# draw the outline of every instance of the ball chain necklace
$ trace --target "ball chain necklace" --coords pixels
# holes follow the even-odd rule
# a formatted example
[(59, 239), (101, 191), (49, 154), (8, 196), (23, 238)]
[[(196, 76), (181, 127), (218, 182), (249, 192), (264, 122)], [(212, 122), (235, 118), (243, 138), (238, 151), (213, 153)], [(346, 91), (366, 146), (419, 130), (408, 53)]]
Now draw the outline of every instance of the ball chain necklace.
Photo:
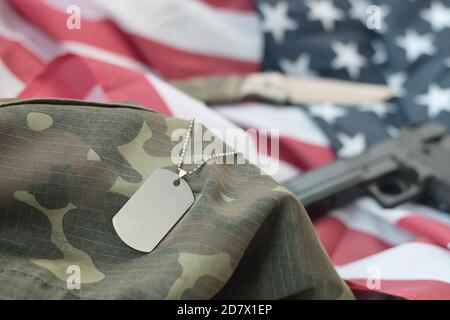
[(236, 151), (226, 152), (225, 153), (213, 154), (209, 155), (208, 158), (202, 160), (195, 168), (190, 171), (183, 170), (181, 167), (182, 167), (187, 146), (188, 143), (190, 139), (192, 130), (194, 125), (195, 119), (192, 119), (189, 125), (187, 133), (184, 139), (184, 141), (180, 155), (179, 161), (177, 167), (178, 177), (177, 181), (185, 176), (187, 176), (191, 175), (197, 171), (201, 168), (210, 160), (216, 158), (224, 157), (232, 155), (236, 155), (237, 153)]

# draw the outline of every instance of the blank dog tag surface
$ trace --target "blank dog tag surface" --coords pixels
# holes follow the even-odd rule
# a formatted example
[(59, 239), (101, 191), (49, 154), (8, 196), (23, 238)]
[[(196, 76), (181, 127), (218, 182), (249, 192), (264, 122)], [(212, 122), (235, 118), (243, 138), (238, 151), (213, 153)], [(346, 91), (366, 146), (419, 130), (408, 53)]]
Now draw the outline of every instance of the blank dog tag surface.
[(181, 218), (194, 202), (194, 196), (189, 186), (185, 180), (179, 179), (179, 184), (174, 186), (174, 181), (179, 178), (177, 174), (171, 171), (164, 169), (158, 169), (153, 172), (136, 192), (113, 218), (113, 224), (116, 231), (120, 238), (129, 246), (139, 251), (146, 252), (151, 252)]

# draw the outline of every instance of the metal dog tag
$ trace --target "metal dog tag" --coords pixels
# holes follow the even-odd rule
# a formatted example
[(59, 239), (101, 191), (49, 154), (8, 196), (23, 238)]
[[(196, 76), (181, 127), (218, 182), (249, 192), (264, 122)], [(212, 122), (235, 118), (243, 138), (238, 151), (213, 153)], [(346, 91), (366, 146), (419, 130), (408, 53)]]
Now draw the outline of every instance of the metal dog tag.
[(120, 238), (129, 246), (139, 251), (150, 253), (166, 235), (191, 206), (194, 201), (194, 196), (187, 182), (181, 178), (174, 172), (164, 169), (158, 169), (151, 174), (143, 184), (129, 200), (113, 218), (113, 224), (116, 231)]

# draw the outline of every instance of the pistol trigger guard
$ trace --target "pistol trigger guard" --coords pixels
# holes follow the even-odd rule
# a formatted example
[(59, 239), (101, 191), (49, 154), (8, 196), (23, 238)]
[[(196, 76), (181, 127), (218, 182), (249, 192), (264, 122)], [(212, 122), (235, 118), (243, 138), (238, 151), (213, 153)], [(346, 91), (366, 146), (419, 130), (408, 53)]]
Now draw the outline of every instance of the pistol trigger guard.
[(368, 187), (369, 192), (382, 206), (387, 208), (391, 208), (405, 202), (413, 200), (419, 196), (421, 192), (421, 188), (418, 184), (413, 184), (409, 185), (407, 189), (397, 194), (390, 194), (382, 191), (380, 187), (376, 182), (372, 182)]

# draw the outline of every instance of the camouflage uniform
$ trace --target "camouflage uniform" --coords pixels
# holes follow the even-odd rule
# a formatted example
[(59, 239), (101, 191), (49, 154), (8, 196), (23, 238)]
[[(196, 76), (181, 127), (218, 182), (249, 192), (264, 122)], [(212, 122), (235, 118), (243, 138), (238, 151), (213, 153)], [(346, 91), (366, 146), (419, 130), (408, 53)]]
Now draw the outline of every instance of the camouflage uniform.
[[(112, 226), (112, 218), (151, 173), (158, 168), (177, 169), (171, 159), (171, 151), (176, 142), (171, 142), (171, 131), (188, 126), (188, 122), (149, 111), (133, 105), (117, 104), (110, 105), (66, 100), (2, 100), (0, 107), (0, 299), (167, 299), (246, 298), (256, 299), (297, 298), (342, 299), (353, 296), (336, 273), (318, 241), (303, 207), (288, 191), (260, 172), (254, 165), (207, 165), (196, 174), (186, 178), (195, 196), (195, 202), (182, 219), (151, 254), (144, 254), (131, 249), (120, 240)], [(81, 290), (68, 290), (66, 282), (72, 265), (79, 266), (81, 273)]]

